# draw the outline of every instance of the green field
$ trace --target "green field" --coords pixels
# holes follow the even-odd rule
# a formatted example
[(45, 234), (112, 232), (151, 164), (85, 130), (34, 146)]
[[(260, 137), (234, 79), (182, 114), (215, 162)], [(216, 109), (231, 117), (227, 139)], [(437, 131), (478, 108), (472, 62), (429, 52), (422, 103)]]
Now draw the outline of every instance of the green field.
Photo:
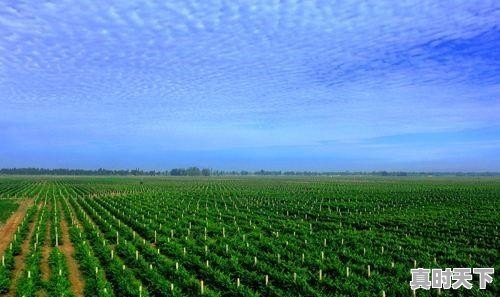
[[(20, 276), (14, 275), (15, 261), (0, 270), (0, 292), (8, 292), (14, 296), (34, 296), (40, 293), (59, 296), (199, 296), (328, 296), (413, 296), (409, 285), (411, 268), (494, 267), (497, 272), (500, 268), (500, 180), (496, 178), (384, 178), (380, 177), (262, 178), (174, 178), (54, 177), (20, 178), (0, 178), (0, 198), (19, 197), (35, 197), (35, 204), (26, 214), (27, 218), (14, 243), (15, 247), (30, 240), (30, 250), (5, 251), (7, 260), (27, 254), (25, 266)], [(442, 290), (440, 296), (499, 296), (498, 276), (494, 275), (494, 282), (488, 285), (486, 290), (479, 290), (477, 275), (472, 282), (473, 289)], [(50, 251), (49, 270), (44, 272), (42, 248), (34, 249), (34, 243)], [(437, 289), (426, 290), (418, 289), (416, 296), (438, 296)], [(65, 258), (63, 254), (69, 245), (75, 252)], [(78, 272), (71, 270), (71, 259), (78, 264)], [(75, 292), (75, 288), (84, 285), (84, 292)]]
[(19, 206), (14, 200), (10, 199), (0, 199), (0, 225), (4, 223), (18, 208)]

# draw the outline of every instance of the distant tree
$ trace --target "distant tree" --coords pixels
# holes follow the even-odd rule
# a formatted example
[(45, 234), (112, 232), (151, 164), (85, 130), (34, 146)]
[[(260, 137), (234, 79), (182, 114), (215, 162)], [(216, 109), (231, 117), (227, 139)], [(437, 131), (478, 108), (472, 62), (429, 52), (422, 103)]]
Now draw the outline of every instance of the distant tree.
[[(0, 174), (5, 175), (93, 175), (108, 176), (106, 175), (122, 176), (137, 175), (135, 176), (150, 175), (190, 176), (209, 175), (217, 176), (234, 175), (241, 175), (243, 176), (252, 174), (251, 172), (245, 171), (234, 171), (213, 170), (205, 168), (202, 170), (196, 167), (191, 167), (187, 169), (181, 168), (174, 168), (169, 171), (145, 171), (138, 169), (130, 170), (126, 169), (118, 170), (112, 170), (100, 168), (95, 170), (58, 168), (54, 169), (40, 168), (4, 168), (0, 169)], [(252, 173), (256, 175), (286, 175), (309, 176), (325, 176), (344, 175), (342, 176), (359, 175), (390, 176), (425, 176), (429, 175), (438, 176), (500, 176), (500, 172), (422, 172), (384, 171), (373, 171), (369, 172), (357, 171), (334, 171), (326, 172), (304, 171), (269, 171), (261, 170)]]
[(175, 168), (171, 170), (170, 173), (171, 176), (183, 176), (187, 175), (187, 173), (185, 169), (181, 168)]
[(190, 167), (185, 171), (187, 171), (187, 175), (190, 176), (200, 176), (201, 174), (201, 170), (197, 167)]

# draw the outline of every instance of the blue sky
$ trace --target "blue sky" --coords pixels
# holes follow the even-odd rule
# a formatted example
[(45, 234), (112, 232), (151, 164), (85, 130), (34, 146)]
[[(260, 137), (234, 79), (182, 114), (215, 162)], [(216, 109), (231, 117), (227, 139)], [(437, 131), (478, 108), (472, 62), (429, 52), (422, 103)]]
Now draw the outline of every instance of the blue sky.
[(0, 167), (27, 167), (128, 168), (159, 169), (194, 165), (222, 169), (381, 170), (500, 171), (500, 4), (496, 1), (276, 1), (66, 1), (1, 1), (0, 6)]

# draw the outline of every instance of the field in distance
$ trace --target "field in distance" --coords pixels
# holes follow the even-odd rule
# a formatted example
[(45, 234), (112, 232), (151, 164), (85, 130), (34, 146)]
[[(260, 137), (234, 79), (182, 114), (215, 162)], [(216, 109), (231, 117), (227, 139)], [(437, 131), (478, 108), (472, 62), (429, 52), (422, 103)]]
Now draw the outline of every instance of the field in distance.
[(198, 177), (0, 177), (0, 205), (5, 205), (10, 215), (0, 214), (1, 220), (12, 224), (0, 223), (0, 235), (6, 242), (1, 246), (0, 295), (5, 296), (310, 296), (465, 296), (500, 296), (500, 288), (497, 275), (485, 290), (480, 290), (477, 274), (472, 281), (473, 289), (443, 290), (432, 289), (411, 291), (410, 284), (412, 268), (494, 268), (497, 273), (500, 268), (500, 179), (493, 177), (471, 178), (357, 177)]

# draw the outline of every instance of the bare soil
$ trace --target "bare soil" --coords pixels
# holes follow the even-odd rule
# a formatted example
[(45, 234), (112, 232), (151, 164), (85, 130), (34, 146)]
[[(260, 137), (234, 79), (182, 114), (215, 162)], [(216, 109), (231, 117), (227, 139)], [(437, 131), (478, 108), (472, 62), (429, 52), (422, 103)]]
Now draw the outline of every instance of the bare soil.
[(40, 265), (41, 275), (42, 280), (44, 281), (48, 281), (50, 274), (50, 269), (48, 263), (51, 250), (50, 234), (51, 226), (51, 221), (50, 219), (47, 225), (44, 241), (44, 243), (45, 243), (42, 248), (42, 257)]
[(62, 234), (63, 244), (59, 246), (61, 252), (65, 255), (68, 266), (69, 274), (69, 278), (71, 285), (72, 290), (75, 296), (76, 297), (83, 297), (84, 287), (84, 283), (83, 278), (79, 269), (78, 263), (76, 261), (74, 257), (74, 248), (70, 240), (69, 233), (69, 228), (66, 219), (61, 220), (61, 228)]
[(14, 296), (17, 287), (17, 283), (20, 277), (24, 270), (25, 266), (26, 258), (29, 253), (30, 247), (30, 241), (35, 231), (36, 221), (37, 223), (42, 204), (39, 203), (37, 213), (34, 218), (33, 222), (30, 223), (28, 236), (24, 241), (21, 247), (21, 253), (14, 258), (14, 269), (12, 274), (13, 278), (11, 284), (10, 289), (7, 296)]
[(7, 220), (5, 224), (0, 226), (0, 255), (4, 253), (4, 252), (9, 246), (18, 227), (21, 223), (26, 214), (27, 211), (32, 204), (34, 199), (24, 199), (19, 201), (19, 207), (17, 211)]

